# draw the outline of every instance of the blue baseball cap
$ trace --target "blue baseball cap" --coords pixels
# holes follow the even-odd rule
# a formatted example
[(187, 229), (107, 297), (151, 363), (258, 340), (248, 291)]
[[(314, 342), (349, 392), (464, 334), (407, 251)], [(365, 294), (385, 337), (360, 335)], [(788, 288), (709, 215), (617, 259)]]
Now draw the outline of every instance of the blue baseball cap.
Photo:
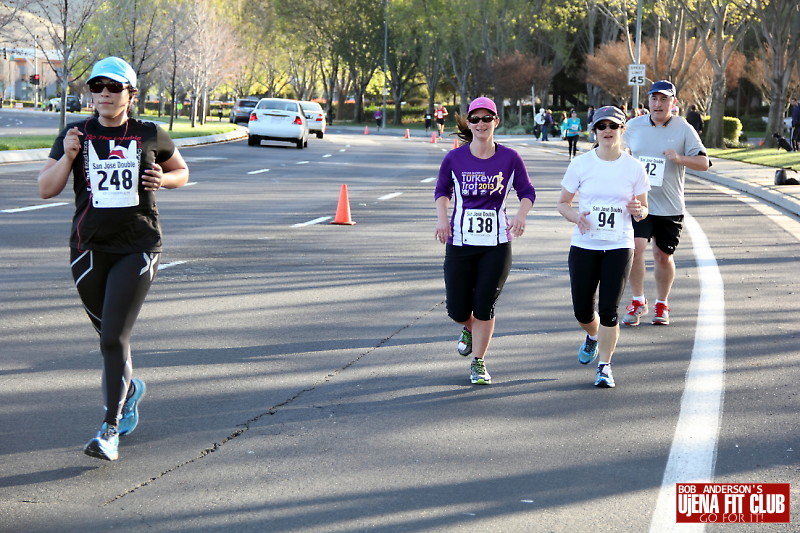
[(653, 83), (647, 94), (660, 93), (673, 97), (676, 95), (676, 89), (674, 85), (670, 82), (666, 80), (662, 80)]
[(111, 56), (100, 60), (93, 67), (87, 83), (98, 77), (105, 77), (121, 83), (128, 83), (131, 87), (136, 88), (137, 78), (136, 73), (130, 65), (125, 61), (117, 57)]

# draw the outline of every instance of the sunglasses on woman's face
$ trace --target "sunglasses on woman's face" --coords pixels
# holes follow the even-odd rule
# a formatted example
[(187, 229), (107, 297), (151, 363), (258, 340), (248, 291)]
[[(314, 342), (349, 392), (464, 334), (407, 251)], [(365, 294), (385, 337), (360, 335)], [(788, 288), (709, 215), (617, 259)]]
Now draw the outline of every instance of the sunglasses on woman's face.
[(127, 88), (125, 84), (118, 82), (114, 81), (104, 82), (97, 81), (89, 83), (89, 89), (91, 93), (101, 93), (106, 87), (110, 93), (120, 93)]
[(495, 120), (496, 116), (494, 115), (486, 115), (481, 117), (475, 116), (471, 116), (468, 118), (468, 122), (472, 124), (477, 124), (480, 122), (489, 123)]
[(600, 123), (602, 124), (597, 124), (595, 127), (596, 130), (601, 131), (605, 130), (608, 126), (611, 130), (616, 130), (620, 128), (622, 126), (619, 124), (613, 123), (605, 124), (604, 124)]

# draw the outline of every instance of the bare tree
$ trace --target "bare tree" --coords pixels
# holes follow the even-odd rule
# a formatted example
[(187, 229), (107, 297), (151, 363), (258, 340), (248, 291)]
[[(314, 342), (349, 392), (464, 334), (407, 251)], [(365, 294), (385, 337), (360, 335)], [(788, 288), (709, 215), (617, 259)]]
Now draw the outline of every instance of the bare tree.
[[(42, 30), (47, 33), (49, 39), (55, 46), (62, 62), (62, 69), (53, 64), (56, 59), (45, 54), (45, 59), (56, 74), (61, 90), (61, 98), (59, 130), (65, 127), (66, 99), (69, 82), (85, 73), (87, 66), (86, 60), (91, 56), (91, 51), (83, 45), (83, 39), (87, 24), (97, 9), (99, 0), (32, 0), (27, 6), (31, 13), (40, 18), (41, 27), (32, 28), (25, 18), (20, 17), (20, 22), (31, 35), (39, 35)], [(44, 53), (45, 51), (38, 39), (36, 45)]]
[[(762, 0), (755, 0), (754, 14), (764, 41), (765, 54), (763, 63), (764, 73), (763, 79), (768, 89), (764, 94), (770, 104), (766, 133), (781, 133), (784, 127), (783, 118), (785, 112), (790, 81), (798, 60), (800, 49), (800, 5), (796, 1)], [(774, 147), (777, 141), (772, 135), (765, 135), (765, 146)]]
[(705, 137), (706, 146), (723, 149), (723, 120), (727, 90), (726, 66), (732, 55), (740, 45), (749, 28), (751, 3), (745, 2), (739, 6), (732, 0), (680, 0), (686, 12), (690, 17), (697, 31), (700, 44), (711, 67), (714, 74), (711, 97), (710, 119)]
[(521, 99), (529, 95), (536, 71), (536, 63), (533, 58), (528, 57), (517, 51), (497, 59), (493, 66), (496, 90), (517, 102), (518, 118), (518, 125), (522, 125), (522, 114)]
[(137, 74), (138, 82), (138, 91), (141, 96), (138, 101), (138, 110), (141, 115), (145, 110), (145, 96), (155, 80), (156, 76), (151, 75), (166, 58), (170, 47), (167, 42), (169, 38), (167, 25), (168, 17), (164, 16), (166, 9), (170, 9), (163, 0), (105, 0), (94, 20), (98, 30), (93, 48), (100, 55), (116, 55), (128, 61)]

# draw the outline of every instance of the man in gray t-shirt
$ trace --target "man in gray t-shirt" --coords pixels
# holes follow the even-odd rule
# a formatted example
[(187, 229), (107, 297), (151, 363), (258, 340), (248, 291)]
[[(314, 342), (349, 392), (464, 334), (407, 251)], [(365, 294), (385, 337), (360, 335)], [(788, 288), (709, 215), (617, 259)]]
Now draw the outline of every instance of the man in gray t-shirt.
[(672, 115), (671, 110), (675, 103), (675, 87), (671, 82), (663, 80), (653, 83), (648, 94), (649, 114), (634, 118), (627, 123), (623, 139), (624, 144), (631, 150), (632, 155), (640, 160), (650, 181), (651, 189), (648, 194), (649, 214), (647, 218), (639, 222), (634, 221), (635, 246), (633, 263), (629, 279), (634, 298), (622, 322), (632, 327), (639, 324), (640, 316), (648, 312), (647, 301), (644, 295), (645, 263), (645, 252), (649, 241), (654, 240), (653, 253), (657, 297), (653, 322), (656, 326), (669, 324), (669, 309), (667, 301), (675, 275), (674, 252), (679, 242), (685, 206), (684, 199), (684, 186), (685, 168), (704, 171), (708, 169), (709, 161), (704, 147), (695, 129), (681, 117)]

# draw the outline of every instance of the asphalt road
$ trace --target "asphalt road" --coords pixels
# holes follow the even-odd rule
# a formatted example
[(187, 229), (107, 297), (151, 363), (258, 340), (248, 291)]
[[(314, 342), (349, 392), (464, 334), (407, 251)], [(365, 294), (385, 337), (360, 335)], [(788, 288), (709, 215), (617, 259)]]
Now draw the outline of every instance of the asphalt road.
[[(377, 135), (336, 134), (335, 130), (303, 150), (276, 143), (256, 148), (240, 142), (181, 150), (191, 168), (190, 186), (158, 194), (165, 239), (162, 267), (134, 331), (134, 370), (148, 385), (139, 428), (121, 442), (119, 462), (107, 463), (83, 455), (82, 447), (102, 420), (97, 338), (83, 312), (69, 276), (67, 243), (72, 195), (44, 201), (36, 198), (36, 164), (0, 165), (0, 310), (0, 531), (424, 531), (672, 531), (674, 507), (664, 512), (671, 484), (712, 478), (718, 482), (792, 483), (793, 524), (736, 525), (736, 531), (791, 531), (796, 528), (800, 446), (795, 275), (800, 227), (797, 220), (751, 200), (693, 179), (688, 182), (689, 223), (678, 253), (678, 278), (671, 298), (672, 326), (624, 329), (615, 358), (616, 390), (593, 388), (593, 371), (575, 361), (582, 335), (571, 313), (566, 258), (571, 227), (554, 209), (567, 157), (559, 142), (550, 150), (512, 142), (525, 159), (539, 194), (524, 237), (514, 243), (514, 267), (498, 306), (497, 330), (486, 362), (495, 382), (487, 388), (469, 385), (469, 362), (455, 353), (458, 328), (446, 317), (441, 267), (444, 248), (434, 240), (433, 178), (449, 144)], [(330, 225), (342, 185), (347, 183), (354, 226)], [(715, 525), (707, 531), (728, 531), (732, 525)]]
[[(46, 111), (3, 109), (0, 113), (0, 137), (9, 136), (34, 135), (56, 135), (59, 131), (59, 113)], [(71, 113), (67, 113), (67, 122), (80, 115)]]

